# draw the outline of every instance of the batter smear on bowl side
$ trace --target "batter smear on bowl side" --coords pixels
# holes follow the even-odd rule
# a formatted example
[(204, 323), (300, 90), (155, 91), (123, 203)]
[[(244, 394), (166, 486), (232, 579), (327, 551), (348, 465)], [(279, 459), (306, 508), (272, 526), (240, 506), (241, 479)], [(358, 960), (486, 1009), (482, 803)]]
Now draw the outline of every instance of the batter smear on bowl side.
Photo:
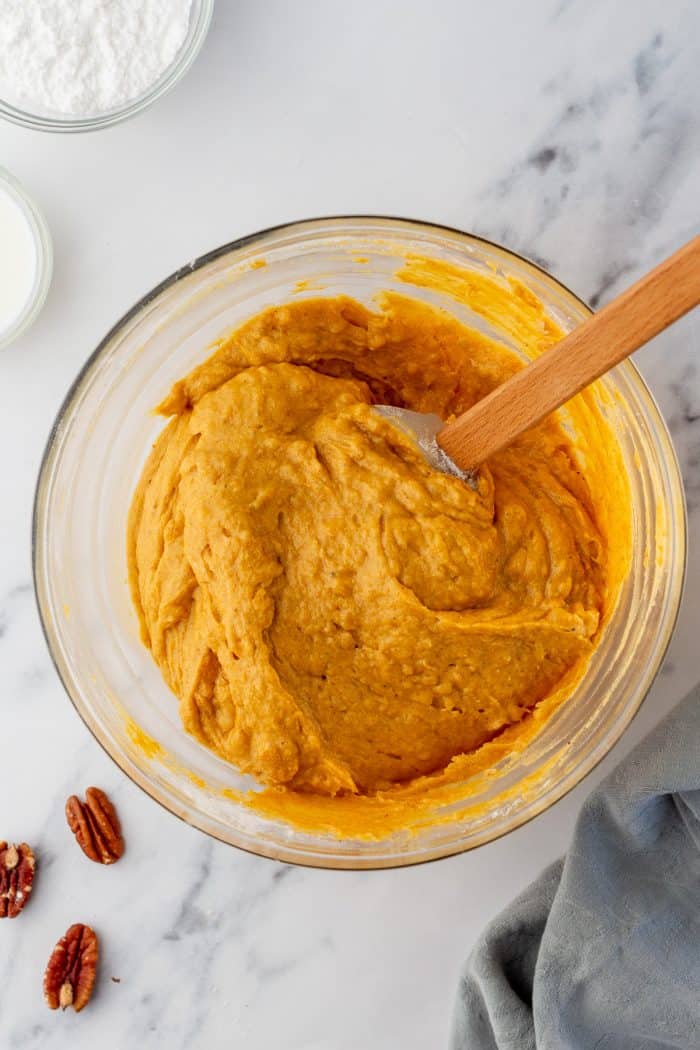
[[(460, 762), (500, 737), (517, 747), (519, 729), (543, 700), (563, 699), (583, 669), (609, 611), (614, 583), (607, 553), (615, 522), (596, 500), (604, 488), (598, 475), (590, 486), (571, 436), (554, 416), (493, 458), (480, 472), (477, 490), (431, 469), (409, 438), (372, 410), (372, 402), (393, 403), (446, 418), (467, 408), (522, 365), (513, 351), (424, 302), (387, 292), (373, 311), (346, 297), (309, 299), (266, 310), (221, 342), (209, 359), (176, 384), (158, 410), (170, 419), (148, 458), (131, 506), (128, 533), (129, 581), (144, 641), (179, 701), (183, 727), (216, 753), (279, 793), (366, 797), (460, 770)], [(561, 334), (533, 303), (540, 351)]]

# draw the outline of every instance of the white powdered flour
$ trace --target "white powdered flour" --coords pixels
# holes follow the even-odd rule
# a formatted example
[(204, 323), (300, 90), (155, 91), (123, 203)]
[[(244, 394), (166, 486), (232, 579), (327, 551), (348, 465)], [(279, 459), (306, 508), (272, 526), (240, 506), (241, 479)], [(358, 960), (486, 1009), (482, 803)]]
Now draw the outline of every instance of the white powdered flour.
[(181, 48), (189, 26), (191, 0), (0, 0), (0, 94), (11, 102), (68, 116), (86, 116), (117, 108), (144, 93), (162, 74)]

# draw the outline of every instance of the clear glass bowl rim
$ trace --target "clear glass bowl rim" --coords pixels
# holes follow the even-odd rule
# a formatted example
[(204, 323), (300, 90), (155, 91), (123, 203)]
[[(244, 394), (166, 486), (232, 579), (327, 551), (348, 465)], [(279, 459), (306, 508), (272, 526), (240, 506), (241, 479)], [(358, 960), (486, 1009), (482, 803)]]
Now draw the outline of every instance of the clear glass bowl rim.
[(0, 334), (0, 351), (6, 348), (30, 328), (43, 308), (50, 287), (53, 274), (53, 244), (50, 230), (43, 213), (36, 201), (21, 182), (6, 169), (0, 166), (0, 184), (6, 187), (11, 196), (17, 199), (26, 212), (30, 224), (36, 251), (36, 272), (33, 289), (22, 311), (10, 327)]
[(278, 234), (311, 234), (340, 221), (355, 224), (378, 222), (401, 225), (407, 230), (433, 231), (480, 243), (497, 254), (517, 260), (560, 288), (588, 314), (594, 312), (583, 299), (536, 262), (487, 238), (444, 224), (392, 215), (356, 213), (321, 216), (277, 224), (235, 239), (200, 256), (176, 270), (138, 300), (110, 329), (87, 359), (66, 394), (49, 434), (37, 477), (32, 519), (32, 556), (34, 591), (41, 626), (53, 664), (66, 693), (77, 713), (94, 738), (125, 775), (168, 812), (213, 838), (253, 854), (302, 866), (333, 869), (366, 870), (411, 866), (439, 860), (496, 840), (525, 825), (573, 790), (603, 759), (624, 733), (643, 703), (661, 667), (678, 619), (687, 568), (687, 510), (677, 455), (658, 405), (635, 365), (629, 360), (622, 365), (631, 370), (654, 415), (671, 473), (669, 480), (680, 509), (675, 536), (678, 548), (669, 587), (673, 597), (656, 642), (654, 657), (640, 676), (634, 703), (630, 703), (603, 747), (581, 761), (573, 773), (528, 806), (529, 812), (515, 815), (506, 827), (479, 842), (453, 845), (422, 857), (405, 858), (398, 856), (370, 862), (363, 859), (355, 863), (345, 855), (336, 859), (301, 856), (292, 848), (252, 848), (225, 836), (200, 821), (194, 807), (185, 815), (178, 811), (156, 787), (96, 729), (89, 714), (73, 694), (55, 653), (49, 618), (44, 614), (42, 585), (39, 575), (39, 551), (41, 532), (42, 495), (49, 478), (54, 448), (63, 423), (82, 387), (118, 333), (155, 299), (176, 283), (225, 255), (250, 247)]
[(122, 107), (83, 117), (40, 114), (15, 105), (0, 97), (0, 116), (17, 125), (39, 131), (66, 133), (87, 132), (112, 126), (135, 116), (143, 111), (168, 92), (182, 79), (195, 60), (207, 36), (213, 13), (215, 0), (193, 0), (192, 17), (186, 46), (182, 47), (171, 64), (148, 90)]

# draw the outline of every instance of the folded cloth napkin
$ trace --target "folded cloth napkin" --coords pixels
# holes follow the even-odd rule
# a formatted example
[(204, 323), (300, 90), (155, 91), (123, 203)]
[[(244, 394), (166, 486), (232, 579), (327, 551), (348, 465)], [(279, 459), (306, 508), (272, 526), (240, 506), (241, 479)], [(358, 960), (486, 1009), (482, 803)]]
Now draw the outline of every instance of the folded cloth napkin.
[(647, 1050), (654, 1048), (700, 1049), (700, 685), (600, 784), (583, 806), (567, 857), (553, 865), (485, 930), (468, 960), (460, 982), (451, 1038), (451, 1050)]

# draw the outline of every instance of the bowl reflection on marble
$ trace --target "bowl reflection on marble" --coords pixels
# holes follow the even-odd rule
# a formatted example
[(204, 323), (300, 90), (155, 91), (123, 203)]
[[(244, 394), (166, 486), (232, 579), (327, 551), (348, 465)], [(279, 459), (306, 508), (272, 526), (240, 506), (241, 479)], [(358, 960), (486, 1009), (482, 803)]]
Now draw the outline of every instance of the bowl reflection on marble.
[[(390, 867), (434, 859), (481, 845), (528, 821), (571, 789), (611, 748), (638, 709), (660, 665), (676, 621), (685, 564), (685, 516), (682, 486), (672, 444), (656, 405), (632, 363), (626, 362), (602, 380), (600, 408), (618, 441), (629, 478), (632, 503), (632, 566), (581, 682), (529, 745), (497, 765), (487, 777), (465, 779), (459, 802), (446, 804), (438, 822), (375, 840), (341, 840), (329, 832), (308, 832), (257, 812), (242, 801), (240, 795), (258, 786), (189, 737), (181, 729), (176, 701), (163, 682), (149, 652), (141, 645), (127, 584), (125, 556), (126, 514), (145, 458), (163, 423), (151, 411), (172, 385), (205, 357), (212, 341), (266, 307), (300, 295), (347, 294), (366, 302), (387, 288), (435, 301), (435, 295), (399, 282), (395, 276), (408, 252), (479, 271), (513, 276), (530, 288), (565, 332), (588, 317), (588, 308), (564, 287), (533, 264), (482, 239), (441, 227), (398, 219), (357, 217), (315, 220), (280, 227), (231, 243), (184, 267), (146, 295), (105, 337), (70, 390), (51, 434), (38, 481), (34, 522), (34, 570), (38, 605), (52, 656), (69, 696), (90, 730), (125, 773), (166, 808), (212, 836), (261, 855), (309, 865), (343, 868)], [(455, 309), (446, 294), (440, 305)]]

